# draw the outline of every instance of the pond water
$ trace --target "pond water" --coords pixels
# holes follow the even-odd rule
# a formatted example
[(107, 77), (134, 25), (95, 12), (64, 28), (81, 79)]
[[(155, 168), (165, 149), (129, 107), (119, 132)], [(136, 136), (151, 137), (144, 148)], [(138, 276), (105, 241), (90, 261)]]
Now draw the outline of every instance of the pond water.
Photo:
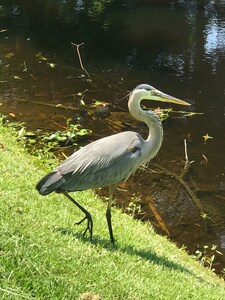
[[(224, 255), (217, 258), (214, 263), (217, 272), (221, 271), (225, 266), (225, 107), (225, 1), (146, 1), (2, 1), (0, 8), (0, 104), (0, 111), (13, 121), (26, 122), (26, 127), (32, 130), (39, 128), (46, 130), (63, 130), (66, 126), (66, 119), (71, 118), (85, 127), (92, 130), (92, 135), (84, 143), (120, 131), (130, 129), (140, 132), (145, 137), (147, 133), (146, 127), (132, 119), (127, 111), (127, 98), (123, 98), (139, 83), (148, 83), (167, 93), (191, 103), (189, 111), (202, 113), (190, 117), (183, 114), (175, 114), (164, 122), (164, 144), (157, 157), (149, 167), (152, 171), (141, 171), (121, 185), (116, 195), (116, 204), (126, 210), (130, 199), (134, 205), (129, 207), (137, 217), (151, 221), (158, 231), (165, 234), (149, 204), (149, 200), (154, 201), (154, 207), (164, 222), (171, 237), (179, 246), (186, 245), (189, 252), (193, 253), (200, 246), (216, 244)], [(98, 120), (89, 115), (89, 109), (97, 100), (110, 103), (110, 115), (107, 119)], [(184, 178), (179, 177), (184, 167), (184, 139), (187, 139), (187, 149), (189, 160), (193, 162)], [(201, 218), (195, 202), (186, 188), (187, 183), (201, 204), (205, 213)], [(76, 44), (85, 43), (79, 47), (80, 62), (76, 47), (71, 47), (71, 42)], [(91, 79), (81, 67), (82, 62)], [(88, 109), (88, 113), (84, 113), (84, 102)], [(157, 164), (167, 170), (158, 169)], [(104, 189), (100, 194), (107, 195)], [(57, 107), (58, 103), (65, 107)], [(177, 110), (181, 108), (172, 107)]]

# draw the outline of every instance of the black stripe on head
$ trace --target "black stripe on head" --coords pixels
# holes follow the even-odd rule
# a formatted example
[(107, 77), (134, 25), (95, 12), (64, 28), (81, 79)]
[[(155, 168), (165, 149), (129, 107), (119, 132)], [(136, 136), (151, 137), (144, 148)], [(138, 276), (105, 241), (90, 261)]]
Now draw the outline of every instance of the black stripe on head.
[(155, 88), (147, 84), (141, 84), (137, 86), (134, 90), (145, 89), (147, 91), (149, 91), (155, 89)]

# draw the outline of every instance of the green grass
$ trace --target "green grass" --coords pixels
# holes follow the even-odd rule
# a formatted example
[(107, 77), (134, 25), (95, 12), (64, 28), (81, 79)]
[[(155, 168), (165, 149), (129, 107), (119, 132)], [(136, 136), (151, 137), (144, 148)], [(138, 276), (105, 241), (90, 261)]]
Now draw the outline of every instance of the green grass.
[(212, 273), (201, 266), (183, 251), (179, 249), (165, 238), (157, 235), (150, 226), (134, 220), (117, 209), (113, 209), (113, 224), (116, 241), (116, 245), (110, 245), (105, 216), (106, 204), (91, 191), (73, 194), (79, 202), (89, 209), (93, 215), (94, 225), (94, 235), (92, 244), (88, 238), (82, 238), (83, 225), (77, 226), (73, 222), (83, 217), (79, 210), (63, 196), (54, 194), (42, 198), (35, 190), (35, 183), (44, 175), (44, 171), (40, 169), (37, 159), (30, 156), (17, 144), (11, 130), (0, 127), (0, 282), (0, 299), (79, 299), (84, 292), (99, 294), (102, 300), (124, 299), (128, 300), (151, 299), (224, 299), (225, 291), (224, 282)]

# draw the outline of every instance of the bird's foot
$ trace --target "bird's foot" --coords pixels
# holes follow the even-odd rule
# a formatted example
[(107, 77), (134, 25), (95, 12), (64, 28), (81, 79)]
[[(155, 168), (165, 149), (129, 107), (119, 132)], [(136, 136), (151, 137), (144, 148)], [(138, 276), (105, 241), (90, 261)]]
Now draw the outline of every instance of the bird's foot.
[(85, 217), (80, 220), (79, 222), (75, 222), (76, 225), (80, 225), (82, 223), (87, 219), (87, 226), (84, 232), (83, 231), (83, 236), (85, 236), (88, 230), (90, 234), (90, 240), (92, 240), (93, 227), (93, 223), (91, 215), (89, 212), (86, 212)]

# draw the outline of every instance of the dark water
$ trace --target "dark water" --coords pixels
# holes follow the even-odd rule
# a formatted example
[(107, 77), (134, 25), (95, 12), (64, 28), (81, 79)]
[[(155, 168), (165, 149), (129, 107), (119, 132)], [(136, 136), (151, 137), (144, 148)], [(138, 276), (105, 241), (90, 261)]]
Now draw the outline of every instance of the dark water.
[[(135, 198), (142, 209), (141, 218), (151, 220), (158, 230), (162, 231), (148, 205), (148, 196), (152, 195), (157, 210), (167, 226), (172, 240), (185, 245), (192, 254), (198, 246), (217, 244), (225, 256), (225, 90), (225, 1), (115, 1), (2, 1), (0, 9), (0, 101), (0, 111), (6, 114), (14, 113), (13, 120), (26, 122), (26, 126), (31, 129), (39, 128), (55, 130), (62, 130), (68, 117), (79, 119), (83, 126), (91, 129), (93, 133), (90, 139), (95, 139), (113, 133), (130, 128), (146, 135), (146, 128), (129, 117), (126, 100), (120, 101), (125, 95), (139, 83), (148, 83), (176, 97), (189, 101), (192, 105), (189, 111), (204, 113), (192, 117), (170, 118), (164, 122), (165, 136), (163, 146), (153, 164), (159, 164), (174, 174), (180, 175), (184, 166), (184, 144), (182, 140), (187, 139), (189, 161), (194, 161), (185, 179), (187, 183), (195, 192), (207, 215), (205, 219), (200, 217), (193, 200), (182, 185), (170, 174), (163, 173), (141, 172), (137, 174), (121, 187), (128, 192), (117, 191), (118, 206), (126, 206), (128, 201)], [(79, 116), (82, 109), (80, 92), (84, 92), (82, 99), (88, 106), (98, 100), (113, 103), (109, 119), (100, 120)], [(76, 49), (71, 46), (70, 42), (85, 44), (79, 48), (84, 66), (93, 81), (88, 81), (85, 72), (81, 68)], [(214, 266), (218, 272), (225, 266), (224, 257), (219, 257)], [(50, 105), (59, 103), (76, 109), (56, 108)], [(207, 134), (212, 137), (206, 141), (202, 138)]]

